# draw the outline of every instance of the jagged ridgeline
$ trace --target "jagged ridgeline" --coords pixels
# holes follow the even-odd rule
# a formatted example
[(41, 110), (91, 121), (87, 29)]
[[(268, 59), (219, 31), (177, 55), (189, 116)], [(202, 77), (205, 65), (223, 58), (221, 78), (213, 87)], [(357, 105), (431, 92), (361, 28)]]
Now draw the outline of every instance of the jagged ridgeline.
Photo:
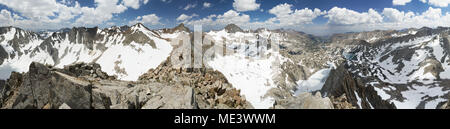
[[(222, 109), (263, 108), (289, 109), (316, 108), (334, 109), (341, 108), (353, 109), (358, 108), (383, 109), (404, 108), (449, 108), (450, 72), (450, 59), (449, 28), (427, 28), (398, 30), (380, 30), (365, 32), (336, 34), (327, 39), (297, 31), (280, 29), (270, 30), (263, 28), (252, 30), (245, 30), (234, 24), (226, 25), (223, 30), (203, 32), (201, 38), (210, 37), (213, 43), (206, 45), (200, 42), (190, 42), (194, 46), (201, 43), (203, 55), (216, 44), (224, 43), (224, 50), (234, 52), (226, 55), (216, 55), (201, 61), (202, 68), (193, 70), (182, 68), (182, 54), (193, 49), (183, 47), (178, 43), (173, 42), (184, 36), (193, 41), (194, 33), (183, 24), (167, 29), (151, 30), (140, 23), (132, 26), (112, 27), (103, 29), (82, 27), (52, 31), (33, 32), (14, 27), (0, 27), (0, 108), (82, 108), (101, 109), (116, 108), (120, 109), (129, 108), (139, 109), (144, 108), (156, 109), (163, 108), (218, 108)], [(262, 38), (270, 42), (279, 41), (279, 51), (259, 43)], [(262, 53), (267, 58), (256, 58)]]

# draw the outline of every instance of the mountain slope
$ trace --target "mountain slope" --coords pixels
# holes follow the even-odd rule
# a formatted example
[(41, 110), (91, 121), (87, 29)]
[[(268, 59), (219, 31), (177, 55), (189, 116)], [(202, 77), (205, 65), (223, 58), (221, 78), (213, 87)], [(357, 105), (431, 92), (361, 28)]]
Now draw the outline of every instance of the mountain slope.
[[(8, 58), (2, 59), (6, 61), (0, 65), (0, 69), (6, 73), (11, 73), (7, 71), (27, 72), (30, 63), (34, 61), (54, 66), (60, 68), (73, 63), (82, 62), (88, 63), (95, 62), (102, 66), (102, 70), (107, 72), (108, 74), (117, 76), (120, 80), (137, 80), (139, 76), (149, 69), (156, 67), (169, 56), (172, 48), (167, 40), (163, 39), (156, 33), (150, 30), (141, 24), (137, 24), (124, 31), (120, 28), (107, 28), (103, 30), (96, 28), (73, 28), (69, 31), (56, 32), (46, 39), (41, 39), (38, 35), (33, 32), (29, 32), (14, 28), (5, 30), (3, 35), (2, 46), (8, 54)], [(24, 45), (14, 45), (21, 42), (13, 41), (18, 39), (24, 40)], [(1, 79), (6, 79), (10, 75), (4, 74)], [(22, 38), (21, 35), (26, 35), (32, 38)], [(17, 29), (21, 31), (16, 32)]]

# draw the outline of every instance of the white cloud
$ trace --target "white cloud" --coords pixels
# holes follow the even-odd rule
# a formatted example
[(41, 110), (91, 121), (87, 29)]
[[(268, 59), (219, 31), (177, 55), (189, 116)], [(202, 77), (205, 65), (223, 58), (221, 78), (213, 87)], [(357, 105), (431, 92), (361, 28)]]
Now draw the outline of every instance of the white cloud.
[(299, 10), (297, 9), (293, 10), (291, 9), (292, 5), (286, 4), (281, 4), (269, 10), (269, 13), (273, 14), (276, 16), (263, 21), (251, 21), (251, 16), (232, 10), (230, 10), (222, 14), (218, 15), (211, 15), (205, 18), (197, 20), (188, 20), (183, 22), (190, 26), (197, 25), (201, 25), (207, 28), (214, 29), (220, 29), (228, 24), (232, 23), (237, 25), (245, 29), (255, 29), (263, 27), (271, 29), (285, 27), (290, 28), (294, 28), (301, 27), (306, 24), (312, 23), (315, 18), (326, 13), (325, 11), (321, 11), (318, 9), (310, 9), (306, 8)]
[(350, 10), (345, 8), (333, 7), (334, 8), (330, 9), (325, 17), (329, 19), (328, 23), (330, 24), (339, 25), (347, 25), (364, 24), (368, 24), (379, 23), (383, 21), (383, 18), (379, 13), (372, 9), (369, 9), (368, 12), (364, 12), (360, 13), (353, 10)]
[[(15, 26), (30, 29), (35, 29), (44, 27), (48, 27), (52, 28), (56, 27), (60, 27), (64, 24), (68, 24), (67, 22), (72, 19), (81, 14), (82, 14), (79, 3), (77, 2), (69, 2), (65, 1), (57, 2), (54, 0), (42, 0), (38, 1), (32, 0), (19, 0), (15, 1), (11, 0), (0, 0), (0, 4), (6, 6), (12, 10), (17, 13), (12, 15), (14, 22), (9, 24)], [(6, 11), (11, 12), (5, 9), (5, 15)]]
[(84, 26), (89, 25), (96, 25), (101, 24), (113, 18), (113, 14), (118, 14), (124, 12), (127, 8), (124, 4), (119, 4), (119, 0), (95, 0), (97, 6), (98, 7), (94, 8), (83, 7), (81, 10), (83, 13), (80, 18), (78, 18), (74, 24)]
[(204, 1), (203, 6), (204, 8), (208, 8), (211, 7), (211, 3), (205, 2)]
[(393, 5), (406, 5), (406, 4), (411, 2), (411, 0), (393, 0)]
[[(448, 7), (449, 3), (450, 5), (450, 0), (428, 0), (428, 3), (431, 5), (439, 7)], [(426, 1), (427, 0), (423, 0), (421, 1), (425, 3)]]
[(215, 20), (213, 19), (217, 17), (217, 15), (210, 15), (206, 17), (198, 20), (184, 21), (187, 25), (191, 25), (191, 26), (195, 25), (210, 26), (215, 25)]
[(415, 16), (416, 15), (412, 12), (406, 12), (400, 11), (396, 9), (390, 8), (385, 8), (382, 13), (388, 22), (401, 22), (409, 20), (411, 20), (413, 16)]
[[(446, 27), (450, 26), (450, 13), (448, 12), (443, 13), (440, 8), (435, 8), (429, 7), (425, 12), (419, 13), (415, 13), (410, 11), (406, 12), (391, 8), (385, 8), (382, 13), (382, 19), (377, 19), (383, 22), (352, 22), (358, 24), (336, 24), (328, 26), (327, 31), (336, 32), (339, 30), (338, 32), (346, 32), (353, 31), (351, 32), (363, 31), (367, 31), (379, 29), (381, 30), (392, 29), (418, 28), (425, 27), (430, 27), (432, 28), (440, 26), (446, 26)], [(340, 20), (345, 23), (352, 23), (344, 19), (329, 19), (329, 24)], [(359, 13), (358, 11), (354, 13), (362, 14), (367, 12)], [(342, 17), (348, 16), (343, 14)], [(332, 13), (332, 10), (328, 11)], [(364, 21), (363, 19), (359, 21)], [(369, 19), (365, 21), (370, 21)], [(357, 21), (356, 19), (353, 20)]]
[(123, 4), (128, 7), (130, 7), (134, 9), (138, 9), (139, 8), (141, 4), (147, 4), (148, 2), (148, 0), (123, 0)]
[(147, 25), (155, 25), (162, 24), (158, 21), (160, 20), (160, 16), (159, 18), (156, 14), (147, 14), (149, 15), (139, 16), (133, 21), (130, 21), (129, 24), (130, 24), (133, 25), (131, 24), (141, 23)]
[(167, 3), (171, 3), (173, 1), (171, 0), (161, 0), (162, 2)]
[(14, 22), (14, 20), (11, 14), (12, 13), (7, 10), (3, 9), (0, 12), (0, 26), (9, 26), (13, 24)]
[(70, 7), (64, 4), (56, 2), (55, 0), (38, 0), (40, 1), (32, 0), (0, 0), (0, 4), (6, 5), (6, 6), (19, 13), (23, 16), (37, 21), (38, 20), (50, 21), (51, 19), (48, 17), (58, 17), (53, 19), (64, 20), (66, 20), (75, 17), (75, 15), (80, 14), (79, 9), (78, 11), (79, 6), (78, 2), (76, 2), (76, 6)]
[(302, 24), (307, 24), (312, 23), (312, 21), (316, 18), (321, 15), (323, 15), (327, 12), (322, 12), (321, 10), (316, 8), (317, 9), (312, 10), (308, 8), (306, 8), (299, 10), (296, 9), (295, 11), (291, 10), (292, 6), (291, 4), (283, 3), (285, 4), (280, 4), (269, 10), (269, 13), (274, 14), (276, 17), (270, 20), (274, 21), (278, 21), (279, 22), (279, 26), (290, 26)]
[(260, 4), (256, 3), (256, 0), (235, 0), (233, 4), (233, 6), (235, 10), (243, 12), (244, 11), (249, 11), (258, 10), (260, 6)]
[(197, 7), (196, 6), (198, 5), (196, 4), (189, 4), (187, 5), (182, 9), (187, 10)]
[(291, 8), (292, 6), (292, 5), (285, 3), (283, 4), (281, 4), (276, 6), (269, 10), (269, 13), (274, 14), (277, 16), (290, 15), (288, 14), (292, 12)]
[(121, 1), (117, 0), (94, 0), (94, 7), (90, 7), (86, 6), (82, 7), (80, 5), (77, 1), (65, 0), (60, 1), (52, 0), (0, 0), (0, 4), (6, 6), (18, 14), (12, 14), (14, 21), (11, 25), (15, 26), (33, 30), (40, 29), (58, 29), (63, 27), (80, 26), (95, 26), (104, 24), (113, 18), (117, 14), (121, 13), (128, 9), (128, 7), (136, 9), (140, 7), (141, 4), (147, 4), (149, 0), (125, 0)]
[(220, 15), (211, 15), (205, 18), (204, 18), (197, 20), (186, 21), (184, 22), (188, 25), (194, 26), (192, 25), (201, 25), (207, 27), (222, 27), (228, 24), (232, 24), (231, 23), (239, 25), (244, 25), (249, 23), (250, 21), (250, 16), (245, 14), (242, 14), (233, 10), (230, 10)]
[(192, 14), (191, 16), (184, 14), (182, 14), (175, 20), (180, 21), (184, 21), (192, 19), (193, 17), (197, 17), (198, 15), (194, 13), (195, 14)]
[(216, 21), (219, 25), (224, 25), (233, 23), (234, 24), (242, 25), (249, 22), (250, 20), (250, 16), (245, 14), (241, 14), (233, 10), (229, 10), (222, 15), (218, 15)]

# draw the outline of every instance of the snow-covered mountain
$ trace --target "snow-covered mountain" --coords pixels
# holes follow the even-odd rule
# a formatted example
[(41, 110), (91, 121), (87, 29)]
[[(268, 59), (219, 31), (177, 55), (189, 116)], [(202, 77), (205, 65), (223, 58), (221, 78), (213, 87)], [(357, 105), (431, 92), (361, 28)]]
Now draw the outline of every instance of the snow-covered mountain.
[(437, 29), (423, 28), (414, 33), (410, 33), (402, 36), (394, 36), (371, 44), (359, 45), (351, 50), (347, 47), (347, 62), (348, 70), (354, 75), (362, 79), (364, 86), (370, 86), (374, 88), (382, 99), (392, 103), (398, 108), (437, 108), (439, 104), (445, 102), (449, 99), (450, 85), (450, 62), (448, 34), (450, 28), (439, 28)]
[[(345, 96), (350, 104), (358, 108), (437, 108), (449, 99), (450, 81), (450, 59), (449, 28), (432, 28), (410, 29), (399, 31), (393, 30), (338, 34), (334, 35), (329, 39), (324, 39), (293, 30), (269, 30), (264, 28), (255, 30), (243, 30), (236, 25), (230, 24), (222, 30), (203, 32), (201, 38), (208, 38), (213, 44), (202, 44), (202, 63), (206, 68), (219, 71), (233, 87), (255, 108), (301, 108), (297, 101), (306, 93), (321, 93), (315, 96), (330, 98)], [(101, 66), (101, 70), (122, 80), (134, 81), (151, 69), (156, 68), (167, 59), (181, 59), (179, 55), (192, 50), (179, 47), (176, 39), (186, 37), (193, 41), (195, 34), (182, 24), (171, 29), (150, 30), (140, 23), (132, 26), (113, 27), (102, 29), (81, 27), (63, 31), (56, 31), (47, 36), (13, 27), (0, 27), (0, 80), (7, 79), (12, 71), (21, 72), (27, 72), (31, 62), (38, 62), (59, 68), (79, 62), (90, 63), (97, 63)], [(219, 43), (225, 43), (214, 50), (223, 50), (225, 54), (214, 54), (209, 59), (209, 49)], [(173, 61), (173, 66), (181, 66)]]
[[(428, 28), (416, 29), (410, 29), (403, 31), (379, 31), (343, 34), (333, 36), (330, 43), (322, 43), (314, 38), (300, 32), (285, 30), (272, 30), (260, 29), (256, 31), (241, 31), (232, 25), (232, 30), (211, 31), (207, 33), (217, 42), (226, 41), (228, 49), (232, 50), (237, 49), (234, 54), (216, 58), (208, 62), (211, 67), (223, 73), (234, 87), (241, 90), (243, 95), (257, 108), (268, 108), (277, 103), (283, 102), (285, 98), (294, 97), (306, 92), (314, 93), (320, 91), (326, 97), (336, 97), (346, 94), (355, 107), (364, 108), (437, 108), (449, 100), (450, 84), (448, 78), (450, 69), (448, 34), (449, 28), (442, 28), (432, 29)], [(264, 54), (271, 55), (266, 58), (248, 58), (255, 56), (257, 38), (278, 39), (280, 47), (279, 51), (269, 51)], [(350, 79), (362, 87), (374, 87), (369, 91), (362, 88), (345, 89), (353, 84), (347, 83), (343, 76), (335, 73), (348, 71)], [(341, 81), (335, 84), (333, 80)], [(343, 90), (347, 92), (334, 92)], [(341, 65), (343, 69), (338, 69)]]
[(126, 29), (116, 27), (108, 28), (101, 30), (98, 28), (73, 28), (69, 31), (54, 32), (50, 37), (43, 39), (35, 33), (12, 27), (2, 28), (1, 39), (1, 43), (3, 50), (1, 67), (2, 75), (0, 79), (8, 79), (10, 71), (23, 72), (28, 71), (28, 67), (31, 62), (38, 62), (61, 68), (67, 65), (79, 62), (83, 62), (87, 63), (94, 62), (100, 64), (103, 70), (110, 75), (114, 75), (123, 80), (137, 80), (139, 76), (151, 68), (155, 68), (168, 57), (172, 47), (166, 39), (161, 38), (159, 34), (150, 30), (141, 24), (137, 24)]

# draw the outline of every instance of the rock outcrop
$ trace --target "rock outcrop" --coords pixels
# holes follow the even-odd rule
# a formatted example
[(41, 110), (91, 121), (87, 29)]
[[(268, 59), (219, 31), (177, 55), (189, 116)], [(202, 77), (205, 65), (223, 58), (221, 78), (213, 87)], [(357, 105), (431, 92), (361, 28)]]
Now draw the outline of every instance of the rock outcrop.
[(331, 100), (333, 104), (335, 110), (336, 109), (355, 109), (357, 108), (350, 103), (348, 101), (345, 94), (344, 94), (339, 97), (331, 97)]
[(345, 63), (343, 63), (336, 69), (332, 70), (323, 87), (320, 91), (323, 94), (328, 97), (345, 95), (348, 102), (355, 106), (359, 108), (367, 109), (371, 108), (380, 109), (395, 109), (396, 107), (394, 104), (384, 100), (379, 96), (373, 87), (369, 86), (365, 86), (362, 79), (356, 76), (353, 76), (345, 67)]
[(166, 61), (156, 68), (150, 70), (146, 73), (141, 76), (140, 77), (138, 82), (142, 83), (151, 82), (155, 82), (166, 83), (174, 85), (186, 85), (194, 88), (195, 92), (195, 98), (198, 104), (198, 107), (202, 109), (233, 109), (252, 108), (252, 106), (240, 95), (240, 91), (232, 87), (230, 83), (226, 79), (220, 72), (209, 69), (186, 69), (173, 67), (169, 58)]
[(334, 109), (333, 104), (328, 97), (323, 98), (320, 93), (321, 92), (318, 92), (314, 95), (311, 93), (306, 92), (306, 93), (299, 94), (298, 96), (290, 97), (289, 98), (277, 101), (274, 107), (276, 109)]
[(85, 64), (87, 63), (75, 63), (77, 64), (69, 65), (66, 66), (62, 69), (56, 69), (56, 71), (67, 74), (68, 75), (76, 77), (89, 77), (101, 79), (115, 80), (117, 78), (114, 76), (110, 76), (106, 73), (101, 70), (101, 66), (99, 64), (93, 63)]
[(243, 30), (238, 26), (234, 24), (228, 24), (225, 28), (225, 30), (229, 33), (243, 32)]
[[(194, 97), (194, 91), (191, 87), (179, 85), (170, 85), (159, 83), (153, 83), (139, 84), (134, 82), (130, 82), (113, 80), (99, 80), (93, 77), (85, 76), (83, 78), (71, 76), (67, 74), (60, 72), (60, 69), (53, 69), (41, 64), (33, 62), (30, 66), (28, 73), (23, 74), (13, 73), (1, 90), (1, 108), (10, 109), (99, 109), (108, 109), (112, 108), (119, 109), (133, 109), (150, 108), (154, 109), (163, 108), (171, 108), (180, 109), (185, 108), (189, 109), (198, 108)], [(68, 67), (81, 66), (75, 69), (83, 69), (85, 65), (76, 65)], [(72, 75), (79, 75), (77, 72)]]
[(448, 101), (442, 105), (441, 105), (439, 109), (450, 109), (450, 100)]

